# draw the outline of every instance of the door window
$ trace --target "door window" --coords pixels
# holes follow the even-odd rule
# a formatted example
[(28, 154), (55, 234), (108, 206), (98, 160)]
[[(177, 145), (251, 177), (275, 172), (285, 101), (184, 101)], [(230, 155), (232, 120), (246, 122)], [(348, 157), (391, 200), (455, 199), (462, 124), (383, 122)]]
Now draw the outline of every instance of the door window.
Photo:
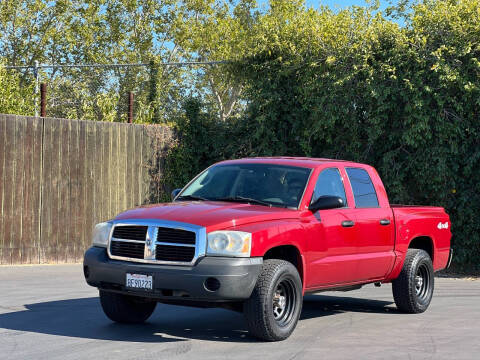
[(370, 177), (366, 170), (359, 168), (347, 168), (346, 171), (349, 178), (354, 196), (356, 208), (364, 208), (379, 207), (377, 195), (374, 187)]
[(343, 199), (345, 205), (347, 203), (344, 186), (341, 176), (337, 168), (329, 168), (322, 171), (319, 176), (317, 180), (311, 202), (312, 203), (322, 196), (337, 196)]

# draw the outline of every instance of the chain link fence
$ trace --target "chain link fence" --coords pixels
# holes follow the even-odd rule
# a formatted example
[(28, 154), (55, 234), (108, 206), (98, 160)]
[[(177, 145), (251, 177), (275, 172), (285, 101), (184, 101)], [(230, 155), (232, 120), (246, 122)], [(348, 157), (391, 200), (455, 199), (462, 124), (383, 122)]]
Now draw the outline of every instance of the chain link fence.
[(29, 86), (33, 92), (32, 96), (35, 100), (34, 113), (28, 115), (76, 119), (144, 123), (165, 123), (179, 110), (186, 96), (208, 94), (210, 90), (205, 75), (211, 69), (220, 67), (223, 61), (214, 61), (210, 62), (152, 63), (118, 64), (78, 64), (74, 65), (54, 64), (37, 64), (30, 66), (4, 66), (7, 71), (19, 72), (20, 86)]

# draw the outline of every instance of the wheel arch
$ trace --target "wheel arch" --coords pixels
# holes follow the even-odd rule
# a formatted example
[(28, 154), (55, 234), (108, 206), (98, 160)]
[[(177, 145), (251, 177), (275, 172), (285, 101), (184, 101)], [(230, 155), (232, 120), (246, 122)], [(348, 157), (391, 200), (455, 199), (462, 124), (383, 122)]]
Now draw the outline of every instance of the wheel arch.
[(301, 253), (298, 247), (294, 245), (288, 244), (283, 245), (278, 245), (270, 248), (264, 253), (263, 258), (264, 260), (271, 259), (279, 259), (287, 261), (293, 264), (296, 268), (299, 273), (300, 277), (302, 281), (303, 288), (305, 288), (305, 270), (304, 258)]
[(432, 238), (428, 236), (423, 235), (421, 236), (417, 236), (411, 239), (409, 243), (408, 249), (412, 248), (417, 249), (421, 249), (427, 252), (429, 255), (433, 264), (434, 258), (434, 243)]

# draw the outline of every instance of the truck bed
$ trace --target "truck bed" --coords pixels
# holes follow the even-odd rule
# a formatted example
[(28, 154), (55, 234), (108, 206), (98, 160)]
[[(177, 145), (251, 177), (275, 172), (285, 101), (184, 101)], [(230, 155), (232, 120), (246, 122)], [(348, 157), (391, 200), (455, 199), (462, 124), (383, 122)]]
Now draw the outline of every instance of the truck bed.
[[(448, 262), (450, 247), (451, 229), (449, 216), (442, 207), (428, 206), (420, 206), (395, 204), (391, 206), (394, 217), (396, 228), (395, 252), (398, 259), (403, 259), (407, 251), (410, 240), (419, 237), (423, 237), (427, 233), (432, 243), (432, 248), (433, 264), (434, 270), (439, 270), (445, 268)], [(400, 270), (398, 262), (396, 262), (391, 277), (396, 277)]]

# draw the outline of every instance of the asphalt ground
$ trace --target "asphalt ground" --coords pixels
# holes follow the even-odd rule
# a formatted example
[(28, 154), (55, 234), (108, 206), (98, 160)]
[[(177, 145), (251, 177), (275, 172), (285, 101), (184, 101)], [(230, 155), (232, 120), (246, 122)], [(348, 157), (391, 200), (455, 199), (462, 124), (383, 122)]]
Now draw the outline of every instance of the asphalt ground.
[(48, 266), (0, 266), (0, 359), (196, 359), (250, 359), (473, 359), (480, 359), (480, 281), (468, 279), (436, 278), (435, 293), (429, 309), (424, 314), (414, 315), (399, 313), (394, 305), (390, 285), (384, 285), (380, 288), (369, 285), (357, 291), (324, 293), (305, 297), (303, 312), (296, 330), (290, 338), (282, 342), (264, 343), (249, 336), (242, 314), (220, 309), (200, 309), (159, 304), (149, 321), (142, 325), (124, 325), (112, 323), (104, 316), (99, 303), (97, 290), (86, 285), (83, 277), (81, 265), (52, 265)]

